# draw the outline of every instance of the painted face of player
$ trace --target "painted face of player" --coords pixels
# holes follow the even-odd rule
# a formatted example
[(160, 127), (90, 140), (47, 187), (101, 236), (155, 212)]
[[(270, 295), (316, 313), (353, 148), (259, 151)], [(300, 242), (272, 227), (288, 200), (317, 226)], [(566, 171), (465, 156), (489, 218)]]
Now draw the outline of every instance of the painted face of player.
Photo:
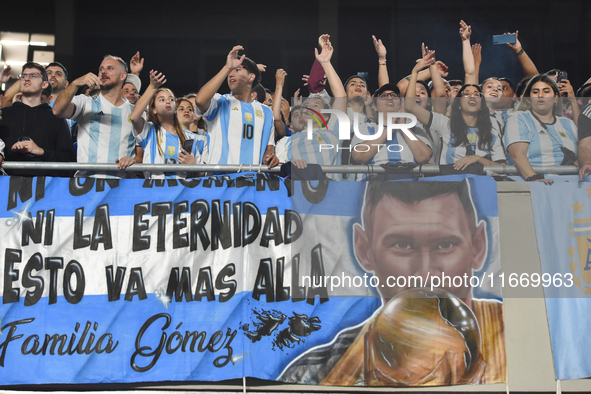
[(35, 95), (39, 93), (49, 85), (49, 82), (43, 80), (41, 73), (38, 69), (34, 68), (25, 68), (22, 73), (20, 80), (21, 91), (25, 96), (30, 95)]
[(182, 125), (184, 129), (189, 129), (190, 124), (194, 121), (195, 115), (194, 108), (190, 101), (186, 100), (182, 100), (178, 102), (178, 105), (176, 110), (177, 116)]
[(157, 93), (154, 103), (153, 113), (159, 116), (165, 117), (170, 116), (175, 113), (175, 97), (168, 91), (164, 90)]
[[(387, 299), (414, 285), (407, 280), (412, 276), (420, 276), (425, 281), (428, 277), (446, 275), (451, 277), (458, 276), (471, 275), (473, 269), (479, 269), (484, 261), (486, 250), (485, 224), (481, 222), (478, 226), (471, 224), (457, 194), (448, 194), (426, 199), (411, 205), (388, 196), (384, 197), (376, 206), (372, 216), (373, 222), (365, 225), (371, 225), (371, 232), (358, 226), (355, 227), (355, 253), (362, 266), (368, 271), (373, 272), (384, 286), (379, 288), (381, 295)], [(445, 282), (444, 289), (463, 299), (471, 298), (470, 287), (454, 286)], [(407, 287), (402, 287), (387, 286), (388, 276), (397, 278), (401, 276), (406, 277)]]
[(531, 106), (533, 112), (539, 115), (545, 115), (551, 113), (554, 105), (556, 101), (557, 96), (552, 87), (548, 84), (542, 81), (538, 81), (533, 85), (530, 94)]
[(131, 83), (126, 83), (123, 87), (122, 92), (121, 94), (122, 98), (126, 98), (130, 103), (134, 104), (137, 102), (138, 98), (138, 92), (134, 85)]
[(125, 81), (127, 74), (124, 69), (120, 62), (115, 59), (111, 58), (105, 58), (102, 62), (99, 68), (99, 72), (98, 76), (100, 80), (101, 90), (107, 91), (114, 88)]
[(52, 93), (54, 96), (60, 93), (68, 86), (68, 82), (66, 79), (64, 72), (62, 68), (58, 66), (48, 66), (46, 70), (48, 76), (49, 82), (52, 86)]
[(349, 82), (346, 87), (346, 94), (348, 98), (357, 97), (363, 97), (363, 98), (367, 96), (367, 86), (363, 79), (359, 78), (352, 78)]
[(494, 79), (490, 79), (484, 82), (482, 87), (482, 91), (483, 97), (485, 97), (487, 101), (487, 104), (489, 104), (493, 107), (495, 107), (497, 103), (501, 100), (502, 94), (502, 85), (499, 80)]

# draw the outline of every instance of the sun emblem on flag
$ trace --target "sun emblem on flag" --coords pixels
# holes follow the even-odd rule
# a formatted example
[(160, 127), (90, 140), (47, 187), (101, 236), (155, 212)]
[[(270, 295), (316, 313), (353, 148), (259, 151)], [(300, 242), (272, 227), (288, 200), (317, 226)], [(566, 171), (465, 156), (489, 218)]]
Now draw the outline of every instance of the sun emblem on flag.
[[(584, 291), (585, 294), (591, 294), (591, 287), (586, 286), (586, 284), (591, 284), (591, 217), (584, 219), (575, 219), (569, 226), (571, 230), (571, 238), (576, 239), (576, 247), (570, 244), (567, 249), (570, 259), (569, 267), (573, 277), (573, 281), (577, 287)], [(575, 259), (575, 254), (578, 254), (578, 263)]]

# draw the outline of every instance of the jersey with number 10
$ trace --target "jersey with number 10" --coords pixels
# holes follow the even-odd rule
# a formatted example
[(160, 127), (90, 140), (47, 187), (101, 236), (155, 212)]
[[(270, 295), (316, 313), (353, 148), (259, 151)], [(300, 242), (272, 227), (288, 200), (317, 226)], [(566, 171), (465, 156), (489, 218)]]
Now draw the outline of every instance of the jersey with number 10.
[(230, 94), (224, 95), (215, 94), (211, 100), (209, 108), (202, 115), (197, 108), (197, 114), (205, 117), (207, 124), (207, 138), (203, 161), (208, 164), (261, 164), (267, 145), (274, 145), (274, 127), (272, 109), (256, 101), (249, 103), (239, 101)]

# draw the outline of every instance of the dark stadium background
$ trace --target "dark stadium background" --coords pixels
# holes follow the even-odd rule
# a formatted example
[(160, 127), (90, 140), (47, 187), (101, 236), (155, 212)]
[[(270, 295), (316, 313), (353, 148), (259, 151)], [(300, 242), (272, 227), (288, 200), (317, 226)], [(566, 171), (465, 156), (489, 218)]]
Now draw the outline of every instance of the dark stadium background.
[(227, 54), (234, 44), (245, 46), (247, 56), (268, 66), (262, 84), (274, 91), (274, 71), (280, 67), (287, 71), (286, 94), (291, 95), (301, 84), (300, 77), (308, 72), (314, 58), (313, 51), (320, 33), (329, 33), (336, 48), (333, 62), (342, 80), (358, 72), (367, 72), (370, 92), (377, 88), (377, 57), (371, 39), (372, 33), (383, 40), (388, 50), (388, 66), (391, 79), (397, 80), (409, 74), (420, 53), (420, 44), (424, 41), (450, 69), (450, 78), (463, 79), (458, 21), (462, 19), (473, 26), (472, 43), (482, 43), (483, 60), (480, 77), (506, 76), (518, 81), (522, 76), (520, 67), (513, 53), (506, 46), (492, 44), (492, 35), (519, 30), (521, 43), (542, 73), (554, 67), (567, 71), (575, 90), (591, 75), (591, 2), (583, 0), (561, 1), (499, 1), (484, 3), (473, 1), (380, 1), (335, 0), (278, 2), (264, 1), (112, 1), (45, 0), (24, 2), (4, 2), (0, 7), (1, 31), (56, 34), (55, 58), (67, 67), (72, 80), (90, 71), (96, 72), (104, 54), (121, 55), (127, 62), (138, 49), (147, 62), (141, 76), (145, 85), (148, 81), (148, 71), (153, 68), (166, 74), (169, 86), (178, 96), (197, 90), (223, 66)]

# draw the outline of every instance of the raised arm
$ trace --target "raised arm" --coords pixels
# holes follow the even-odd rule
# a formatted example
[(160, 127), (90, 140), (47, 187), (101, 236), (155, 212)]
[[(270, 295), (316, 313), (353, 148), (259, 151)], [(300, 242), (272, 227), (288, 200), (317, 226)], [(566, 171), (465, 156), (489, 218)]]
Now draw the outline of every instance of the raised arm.
[(429, 124), (430, 117), (431, 115), (429, 111), (416, 104), (415, 96), (416, 94), (416, 83), (418, 79), (419, 71), (420, 70), (426, 67), (430, 67), (435, 61), (435, 51), (427, 50), (423, 58), (417, 60), (417, 62), (411, 73), (409, 82), (405, 97), (406, 97), (404, 104), (407, 111), (415, 115), (418, 121), (425, 125)]
[[(404, 78), (401, 79), (397, 84), (402, 96), (405, 96), (407, 90), (410, 79), (410, 75), (409, 75)], [(427, 81), (432, 78), (431, 77), (430, 69), (426, 68), (418, 73), (418, 77), (417, 80)]]
[(286, 136), (286, 126), (282, 119), (281, 114), (282, 96), (285, 79), (287, 73), (282, 69), (278, 69), (276, 73), (275, 98), (273, 101), (272, 107), (274, 123), (276, 134), (282, 137)]
[[(322, 66), (324, 70), (333, 95), (336, 98), (346, 98), (346, 93), (343, 84), (331, 63), (331, 60), (334, 50), (330, 41), (330, 36), (327, 34), (323, 34), (320, 38), (322, 42), (321, 47), (321, 51), (320, 53), (316, 47), (315, 52), (316, 58)], [(333, 109), (342, 110), (340, 111), (346, 112), (347, 108), (346, 100), (336, 100)]]
[(475, 68), (474, 59), (470, 42), (471, 31), (471, 26), (466, 24), (463, 20), (461, 20), (459, 33), (462, 40), (462, 44), (463, 62), (465, 73), (465, 77), (464, 84), (477, 84), (477, 80), (475, 72)]
[(577, 101), (574, 90), (569, 80), (564, 79), (558, 83), (561, 97), (567, 97), (570, 102), (573, 113), (573, 120), (576, 126), (579, 127), (578, 125), (579, 117), (581, 113), (581, 109)]
[[(438, 113), (445, 114), (447, 110), (447, 99), (436, 99), (439, 98), (445, 97), (446, 86), (443, 80), (443, 77), (448, 75), (447, 71), (447, 67), (442, 61), (435, 61), (429, 67), (433, 88), (431, 92), (432, 104), (433, 111)], [(425, 57), (430, 49), (422, 43), (422, 56)]]
[(86, 86), (92, 89), (99, 88), (100, 86), (100, 82), (99, 77), (92, 73), (89, 73), (71, 82), (66, 89), (61, 93), (57, 97), (53, 107), (53, 114), (61, 118), (71, 118), (74, 114), (76, 110), (76, 106), (71, 102), (74, 96), (80, 87)]
[[(534, 76), (539, 74), (537, 68), (526, 52), (524, 51), (522, 46), (518, 38), (518, 31), (515, 32), (516, 40), (516, 44), (506, 44), (514, 53), (517, 57), (522, 67), (523, 72), (525, 76)], [(504, 33), (506, 34), (510, 34), (512, 33)]]
[[(12, 100), (15, 95), (20, 92), (20, 84), (17, 80), (17, 82), (13, 83), (10, 88), (5, 91), (4, 95), (4, 99), (0, 103), (0, 107), (4, 107), (12, 105)], [(7, 67), (0, 71), (0, 84), (6, 83), (11, 77), (11, 66), (7, 64)]]
[(481, 45), (477, 43), (477, 44), (472, 45), (471, 48), (474, 60), (475, 74), (475, 78), (478, 84), (479, 78), (479, 72), (481, 64), (482, 57), (481, 56), (481, 49), (482, 49)]
[(138, 51), (131, 59), (129, 64), (131, 73), (139, 77), (140, 74), (144, 66), (144, 58), (140, 58), (140, 52)]
[(144, 93), (138, 100), (135, 105), (130, 117), (134, 130), (137, 134), (141, 134), (146, 120), (142, 117), (142, 114), (148, 106), (151, 99), (159, 87), (163, 85), (166, 81), (165, 75), (154, 70), (150, 70), (150, 83), (144, 92)]
[(388, 83), (389, 83), (389, 79), (387, 67), (386, 62), (386, 58), (387, 50), (383, 44), (381, 39), (377, 40), (374, 34), (372, 37), (375, 49), (378, 56), (378, 88)]
[(199, 90), (195, 99), (197, 108), (203, 113), (208, 110), (211, 100), (224, 82), (232, 70), (240, 66), (245, 58), (245, 55), (239, 56), (238, 52), (244, 49), (240, 44), (232, 48), (227, 57), (226, 63), (222, 69), (209, 81)]

